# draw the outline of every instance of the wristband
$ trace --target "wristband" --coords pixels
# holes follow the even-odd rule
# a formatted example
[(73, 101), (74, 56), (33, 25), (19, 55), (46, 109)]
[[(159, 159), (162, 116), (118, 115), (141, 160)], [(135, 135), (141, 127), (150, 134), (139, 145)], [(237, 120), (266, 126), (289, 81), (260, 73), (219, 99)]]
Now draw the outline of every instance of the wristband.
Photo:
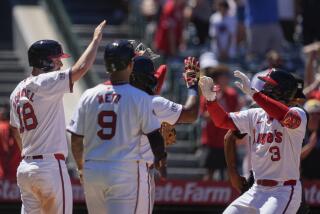
[(188, 96), (198, 96), (199, 92), (198, 94), (198, 84), (196, 84), (188, 88)]

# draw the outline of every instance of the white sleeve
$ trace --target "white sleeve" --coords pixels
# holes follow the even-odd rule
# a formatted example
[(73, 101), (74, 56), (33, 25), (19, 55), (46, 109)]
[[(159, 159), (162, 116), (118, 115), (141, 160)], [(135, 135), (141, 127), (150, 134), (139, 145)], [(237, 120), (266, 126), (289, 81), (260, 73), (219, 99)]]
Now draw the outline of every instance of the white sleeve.
[(146, 134), (150, 133), (155, 130), (160, 128), (160, 123), (158, 119), (155, 115), (153, 111), (152, 102), (152, 97), (148, 95), (142, 98), (143, 100), (143, 105), (142, 103), (143, 108), (139, 109), (141, 110), (142, 120), (141, 128), (143, 133)]
[(11, 126), (15, 127), (16, 128), (20, 128), (20, 126), (18, 116), (16, 110), (17, 110), (13, 105), (12, 99), (10, 97), (10, 122), (9, 122)]
[(155, 96), (152, 100), (153, 109), (157, 117), (160, 121), (161, 122), (166, 122), (172, 125), (173, 125), (176, 123), (180, 116), (183, 108), (181, 104), (178, 104), (171, 101), (167, 99), (160, 96)]
[(72, 92), (73, 87), (71, 74), (71, 69), (67, 69), (69, 70), (59, 71), (55, 71), (47, 73), (41, 74), (40, 75), (36, 77), (36, 83), (39, 87), (37, 93), (39, 93), (47, 96), (61, 94), (65, 93)]
[(74, 113), (68, 126), (67, 127), (67, 131), (77, 135), (84, 136), (85, 124), (85, 107), (86, 93), (84, 93), (81, 97), (79, 102)]
[(246, 110), (238, 112), (233, 112), (229, 113), (230, 116), (234, 123), (241, 133), (250, 133), (250, 129), (251, 113), (251, 109), (247, 110)]

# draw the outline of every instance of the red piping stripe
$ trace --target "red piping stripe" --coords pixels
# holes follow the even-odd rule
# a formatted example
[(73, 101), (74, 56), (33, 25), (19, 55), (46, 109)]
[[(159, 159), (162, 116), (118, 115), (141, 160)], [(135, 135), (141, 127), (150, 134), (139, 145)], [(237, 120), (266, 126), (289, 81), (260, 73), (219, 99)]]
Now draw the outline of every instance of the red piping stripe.
[(63, 178), (61, 165), (59, 160), (57, 160), (58, 162), (60, 175), (62, 186), (62, 190), (63, 196), (62, 194), (63, 200), (63, 214), (65, 214), (65, 192)]
[(138, 205), (139, 195), (140, 181), (140, 174), (139, 165), (139, 161), (137, 161), (138, 166), (137, 171), (138, 169), (137, 184), (137, 198), (135, 207), (134, 212), (134, 214), (136, 214)]
[(150, 193), (150, 170), (147, 163), (146, 164), (147, 171), (148, 181), (148, 214), (150, 214), (150, 205), (151, 201), (150, 196), (151, 198)]
[(294, 190), (294, 186), (292, 184), (291, 187), (291, 191), (290, 195), (289, 200), (283, 212), (283, 214), (286, 212), (289, 205), (292, 199), (293, 194)]

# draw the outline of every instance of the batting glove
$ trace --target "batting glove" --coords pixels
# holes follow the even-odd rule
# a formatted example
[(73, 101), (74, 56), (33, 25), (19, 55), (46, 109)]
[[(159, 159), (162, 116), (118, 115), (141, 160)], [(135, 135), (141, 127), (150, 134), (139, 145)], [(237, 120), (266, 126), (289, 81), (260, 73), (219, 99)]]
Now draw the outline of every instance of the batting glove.
[(199, 61), (194, 57), (189, 57), (184, 60), (184, 62), (185, 70), (183, 74), (184, 79), (188, 88), (193, 87), (191, 86), (196, 86), (198, 83), (200, 75), (200, 70)]
[(240, 79), (241, 81), (242, 82), (237, 81), (236, 80), (235, 85), (244, 93), (250, 96), (250, 97), (254, 96), (252, 95), (257, 92), (256, 90), (251, 88), (251, 86), (250, 79), (243, 73), (237, 70), (235, 71), (234, 72), (234, 76)]
[(201, 89), (203, 95), (206, 99), (208, 101), (215, 101), (217, 96), (217, 92), (219, 89), (216, 85), (215, 87), (212, 78), (205, 76), (204, 76), (200, 78), (199, 85)]

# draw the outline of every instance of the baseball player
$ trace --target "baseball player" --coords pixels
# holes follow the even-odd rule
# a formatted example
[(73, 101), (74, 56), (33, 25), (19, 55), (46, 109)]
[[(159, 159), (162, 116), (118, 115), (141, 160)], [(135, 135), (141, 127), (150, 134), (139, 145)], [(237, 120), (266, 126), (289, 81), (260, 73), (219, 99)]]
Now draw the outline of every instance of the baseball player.
[(31, 45), (28, 51), (29, 64), (33, 67), (31, 75), (19, 83), (10, 96), (11, 113), (10, 111), (10, 124), (16, 137), (22, 152), (21, 151), (22, 160), (17, 170), (17, 182), (21, 192), (21, 197), (23, 204), (22, 209), (22, 213), (59, 213), (63, 214), (67, 213), (72, 214), (72, 192), (70, 180), (65, 162), (66, 157), (68, 153), (65, 126), (63, 103), (62, 99), (64, 94), (72, 92), (73, 83), (81, 78), (93, 64), (98, 47), (102, 37), (102, 31), (107, 21), (104, 21), (95, 29), (92, 41), (75, 65), (70, 68), (65, 70), (60, 70), (63, 64), (60, 60), (70, 56), (64, 53), (61, 46), (57, 41), (51, 40), (41, 40), (36, 42)]
[[(110, 74), (110, 81), (100, 84), (93, 88), (87, 90), (82, 96), (76, 111), (70, 124), (67, 129), (72, 133), (72, 151), (81, 175), (83, 169), (83, 183), (85, 192), (85, 196), (89, 213), (115, 213), (128, 214), (137, 213), (138, 201), (138, 194), (148, 195), (148, 192), (141, 192), (139, 182), (141, 173), (140, 168), (141, 163), (140, 140), (141, 136), (145, 134), (149, 140), (152, 151), (155, 156), (156, 168), (160, 168), (160, 172), (164, 173), (166, 154), (163, 139), (159, 131), (160, 125), (158, 120), (154, 115), (152, 109), (152, 99), (148, 94), (134, 87), (129, 84), (129, 79), (133, 66), (133, 59), (135, 55), (134, 48), (130, 42), (124, 40), (114, 42), (107, 45), (105, 49), (104, 58), (107, 70)], [(138, 213), (147, 213), (148, 206)]]
[[(189, 87), (188, 91), (189, 91), (187, 100), (185, 105), (178, 104), (156, 94), (158, 84), (157, 78), (155, 76), (155, 70), (153, 62), (150, 58), (143, 56), (138, 56), (134, 58), (134, 64), (133, 71), (130, 77), (130, 84), (144, 91), (152, 96), (152, 108), (154, 113), (161, 123), (169, 123), (171, 125), (178, 123), (191, 123), (195, 121), (198, 116), (199, 102), (197, 76), (199, 69), (198, 62), (195, 58), (190, 57), (185, 60), (185, 77), (188, 73), (189, 78), (186, 82)], [(139, 201), (137, 211), (137, 213), (146, 213), (151, 214), (153, 209), (155, 189), (154, 178), (154, 174), (152, 170), (154, 156), (151, 150), (147, 136), (143, 135), (141, 139), (140, 149), (144, 162), (145, 163), (140, 165), (140, 188), (141, 192), (139, 195)], [(170, 141), (172, 141), (171, 136), (164, 136), (165, 142)], [(148, 206), (148, 212), (143, 212), (144, 208)], [(150, 194), (145, 195), (142, 191), (146, 191)]]
[(246, 192), (228, 206), (224, 213), (296, 213), (299, 207), (301, 200), (301, 185), (299, 179), (300, 175), (299, 170), (301, 149), (306, 130), (307, 118), (305, 111), (298, 107), (288, 107), (288, 103), (293, 99), (297, 89), (297, 81), (290, 73), (280, 70), (274, 69), (270, 69), (267, 75), (258, 77), (265, 83), (260, 92), (250, 87), (250, 81), (248, 77), (239, 71), (234, 72), (235, 77), (240, 78), (241, 82), (236, 82), (236, 84), (243, 92), (252, 97), (255, 102), (261, 107), (240, 112), (226, 113), (216, 101), (217, 88), (213, 86), (213, 82), (208, 77), (202, 77), (200, 81), (200, 86), (206, 99), (210, 116), (216, 125), (223, 128), (234, 130), (238, 130), (242, 133), (247, 133), (252, 139), (251, 152), (252, 166), (255, 182), (253, 186)]

